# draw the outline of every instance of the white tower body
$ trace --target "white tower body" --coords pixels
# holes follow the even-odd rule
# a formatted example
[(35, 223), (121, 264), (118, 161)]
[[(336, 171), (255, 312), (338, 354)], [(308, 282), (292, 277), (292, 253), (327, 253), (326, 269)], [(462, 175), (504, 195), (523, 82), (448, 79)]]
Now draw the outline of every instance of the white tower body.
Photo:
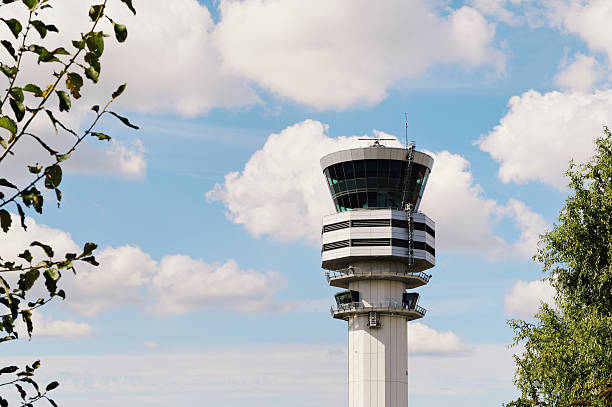
[(427, 284), (430, 276), (422, 271), (435, 266), (435, 223), (425, 215), (417, 211), (433, 161), (428, 155), (410, 149), (388, 148), (376, 144), (371, 147), (341, 151), (322, 157), (321, 163), (337, 212), (324, 217), (322, 233), (322, 267), (329, 270), (326, 274), (330, 285), (346, 289), (335, 295), (337, 306), (331, 309), (332, 317), (348, 321), (349, 382), (349, 407), (405, 407), (408, 403), (408, 354), (407, 321), (424, 317), (426, 310), (417, 305), (418, 294), (405, 291)]

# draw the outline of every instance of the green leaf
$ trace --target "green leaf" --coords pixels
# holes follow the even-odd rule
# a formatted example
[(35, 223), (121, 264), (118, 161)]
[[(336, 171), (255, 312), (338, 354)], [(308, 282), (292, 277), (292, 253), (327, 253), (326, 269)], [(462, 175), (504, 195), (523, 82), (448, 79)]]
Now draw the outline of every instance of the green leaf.
[(22, 207), (18, 203), (16, 204), (20, 218), (22, 228), (27, 231), (27, 227), (25, 223), (25, 214)]
[(97, 83), (99, 78), (99, 71), (97, 71), (92, 67), (90, 66), (84, 69), (85, 74), (88, 79), (92, 80), (92, 82)]
[(95, 266), (99, 266), (99, 264), (96, 260), (94, 256), (88, 256), (90, 257), (86, 257), (79, 259), (81, 260), (91, 264)]
[(50, 391), (58, 387), (59, 385), (60, 384), (56, 381), (53, 381), (47, 385), (45, 389), (46, 391)]
[(46, 37), (48, 31), (47, 27), (42, 21), (38, 20), (35, 20), (31, 22), (31, 23), (39, 34), (41, 38), (45, 38), (45, 35)]
[(33, 10), (36, 6), (38, 4), (38, 0), (22, 0), (23, 3), (27, 6), (29, 10)]
[(81, 98), (80, 90), (83, 85), (83, 78), (77, 73), (72, 72), (67, 74), (66, 85), (75, 99)]
[(58, 155), (56, 156), (58, 161), (58, 162), (62, 162), (69, 158), (71, 155), (71, 153), (66, 153), (68, 154)]
[(98, 137), (98, 140), (111, 140), (111, 137), (103, 133), (95, 132), (92, 133), (92, 136)]
[(70, 55), (70, 54), (66, 49), (62, 47), (59, 47), (50, 52), (55, 55)]
[(42, 97), (43, 93), (43, 91), (37, 86), (33, 84), (27, 84), (23, 89), (23, 91), (26, 91), (34, 94), (34, 96), (38, 97)]
[(100, 109), (99, 105), (96, 105), (92, 106), (91, 110), (97, 113), (99, 113), (99, 107)]
[(7, 40), (2, 40), (1, 43), (4, 47), (15, 60), (17, 60), (17, 56), (14, 48), (11, 42)]
[(71, 106), (71, 102), (70, 97), (65, 91), (56, 91), (57, 96), (58, 94), (59, 102), (59, 108), (60, 112), (63, 111), (69, 111)]
[(116, 38), (118, 42), (122, 43), (126, 40), (128, 35), (127, 28), (125, 25), (118, 24), (114, 23), (113, 25)]
[(122, 2), (126, 4), (128, 8), (132, 11), (134, 15), (136, 14), (136, 10), (134, 8), (132, 4), (132, 0), (121, 0)]
[(0, 186), (7, 187), (15, 189), (18, 189), (17, 186), (14, 185), (4, 178), (0, 178)]
[(72, 43), (72, 45), (76, 48), (80, 50), (84, 49), (86, 45), (85, 40), (77, 41), (73, 40)]
[(49, 24), (50, 25), (46, 25), (47, 30), (51, 32), (54, 32), (59, 33), (59, 31), (57, 27), (55, 25)]
[(1, 20), (5, 22), (5, 23), (9, 28), (13, 35), (17, 38), (22, 30), (22, 26), (20, 22), (14, 18), (10, 19), (6, 19), (2, 18)]
[(38, 63), (42, 62), (44, 63), (53, 62), (57, 62), (60, 60), (59, 59), (55, 57), (55, 55), (44, 47), (36, 45), (29, 45), (28, 50), (35, 53), (39, 56), (37, 62)]
[(125, 91), (127, 84), (123, 84), (119, 86), (115, 92), (113, 92), (112, 97), (114, 99), (115, 99), (119, 96)]
[(9, 229), (12, 223), (12, 219), (10, 213), (7, 211), (1, 208), (0, 213), (0, 225), (2, 229), (5, 233), (8, 232)]
[(15, 66), (11, 67), (7, 65), (1, 63), (0, 68), (5, 75), (6, 76), (10, 79), (11, 79), (17, 74), (18, 70), (19, 69)]
[(37, 174), (41, 172), (42, 168), (43, 167), (37, 164), (33, 166), (28, 166), (28, 169), (30, 173)]
[(11, 97), (20, 102), (24, 102), (24, 96), (23, 91), (21, 88), (17, 87), (12, 87), (9, 93)]
[(18, 281), (18, 288), (23, 291), (27, 291), (30, 290), (40, 275), (40, 271), (37, 269), (33, 269), (21, 274)]
[(0, 375), (2, 374), (13, 373), (19, 370), (20, 369), (16, 366), (7, 366), (9, 367), (4, 367), (0, 369)]
[(125, 125), (131, 128), (135, 129), (139, 129), (139, 127), (130, 123), (128, 119), (117, 114), (115, 112), (109, 111), (109, 113), (116, 117)]
[(17, 101), (16, 99), (11, 98), (9, 102), (12, 109), (18, 122), (19, 122), (24, 118), (25, 114), (25, 108), (22, 102)]
[(52, 295), (56, 293), (57, 289), (57, 282), (61, 276), (60, 272), (54, 268), (49, 268), (44, 271), (45, 285), (48, 291)]
[(57, 188), (60, 184), (62, 179), (62, 171), (59, 165), (55, 164), (55, 165), (50, 166), (45, 169), (45, 179), (44, 184), (47, 189), (53, 189)]
[(104, 7), (106, 7), (102, 4), (100, 5), (92, 5), (90, 8), (89, 12), (89, 16), (92, 21), (95, 21), (102, 17), (104, 11)]
[(31, 263), (33, 259), (33, 257), (30, 251), (26, 249), (23, 253), (22, 253), (17, 256), (24, 259), (28, 262)]
[(55, 189), (56, 198), (57, 202), (58, 208), (60, 207), (60, 203), (62, 198), (62, 194), (60, 189), (56, 188)]
[(87, 52), (84, 57), (85, 62), (87, 62), (93, 69), (99, 73), (101, 69), (99, 58), (98, 56), (91, 52)]
[(97, 244), (90, 242), (86, 242), (88, 243), (85, 243), (83, 251), (80, 257), (88, 256), (92, 254), (94, 250), (98, 247)]
[[(27, 310), (23, 310), (21, 313), (22, 317), (22, 319), (26, 324), (27, 331), (30, 338), (33, 330), (33, 326), (32, 321), (31, 319), (32, 315), (31, 311)], [(21, 388), (20, 394), (24, 399), (22, 392), (25, 393)], [(18, 386), (17, 383), (16, 386)]]
[(35, 241), (31, 243), (30, 246), (35, 247), (35, 246), (40, 247), (41, 247), (47, 256), (51, 258), (54, 256), (54, 252), (51, 246), (47, 245), (44, 244), (37, 241)]
[(44, 199), (40, 191), (34, 187), (26, 190), (21, 193), (20, 194), (24, 204), (29, 207), (33, 206), (36, 211), (37, 212), (42, 214), (42, 210), (44, 202)]
[(13, 135), (17, 133), (17, 126), (15, 122), (10, 118), (6, 116), (2, 116), (1, 118), (0, 116), (0, 127), (5, 129), (7, 130)]
[(57, 291), (55, 294), (55, 296), (58, 296), (65, 300), (66, 296), (65, 291), (61, 289), (62, 290)]
[(104, 49), (104, 38), (102, 32), (94, 32), (89, 35), (86, 39), (86, 43), (87, 47), (91, 53), (98, 57), (102, 56)]

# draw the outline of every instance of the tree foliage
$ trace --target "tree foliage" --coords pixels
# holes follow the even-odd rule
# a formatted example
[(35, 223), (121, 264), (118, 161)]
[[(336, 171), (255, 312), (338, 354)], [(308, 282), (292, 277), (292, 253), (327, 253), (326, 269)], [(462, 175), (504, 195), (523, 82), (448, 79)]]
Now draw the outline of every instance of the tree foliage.
[[(45, 10), (55, 5), (53, 0), (0, 0), (0, 24), (8, 35), (0, 41), (7, 57), (0, 61), (0, 69), (7, 86), (0, 94), (0, 165), (23, 168), (24, 176), (11, 179), (0, 172), (0, 233), (7, 233), (16, 226), (27, 230), (26, 212), (31, 210), (42, 215), (45, 201), (51, 195), (59, 207), (62, 197), (60, 187), (63, 177), (62, 165), (88, 136), (101, 140), (110, 140), (110, 136), (95, 130), (102, 117), (109, 115), (116, 117), (125, 125), (136, 128), (128, 119), (109, 109), (111, 103), (123, 93), (127, 85), (120, 85), (103, 107), (96, 105), (91, 108), (93, 119), (85, 129), (72, 129), (65, 125), (65, 117), (74, 107), (85, 87), (97, 85), (101, 74), (101, 60), (108, 35), (102, 29), (107, 26), (120, 44), (128, 38), (127, 26), (115, 22), (106, 12), (107, 0), (99, 0), (101, 4), (93, 4), (84, 18), (90, 21), (90, 30), (61, 46), (49, 49), (42, 45), (47, 35), (58, 35), (61, 28), (46, 19)], [(49, 243), (34, 240), (15, 258), (7, 258), (0, 250), (0, 271), (0, 316), (0, 343), (18, 339), (17, 324), (23, 324), (30, 339), (35, 328), (32, 319), (32, 311), (57, 298), (65, 299), (66, 293), (60, 287), (61, 276), (68, 271), (74, 272), (78, 263), (98, 264), (93, 254), (97, 246), (92, 242), (85, 243), (80, 253), (57, 254)], [(33, 377), (41, 362), (37, 361), (23, 368), (16, 366), (0, 367), (0, 407), (9, 406), (9, 389), (15, 390), (19, 406), (29, 406), (44, 398), (52, 405), (57, 405), (48, 395), (59, 385), (55, 380), (42, 388)], [(48, 156), (48, 161), (41, 164), (15, 151), (15, 147), (28, 137)], [(29, 72), (27, 76), (37, 78), (37, 84), (25, 81), (23, 71), (27, 65), (29, 69), (41, 69), (38, 73)], [(43, 131), (33, 125), (35, 119), (42, 115), (48, 122), (47, 128)], [(45, 296), (39, 297), (32, 294), (37, 285), (44, 286)], [(135, 14), (132, 0), (119, 0)], [(25, 11), (26, 18), (18, 18)], [(51, 75), (47, 67), (53, 67)]]
[(515, 356), (516, 366), (515, 383), (521, 392), (521, 398), (506, 405), (515, 407), (534, 406), (612, 406), (612, 263), (612, 135), (606, 126), (603, 135), (595, 140), (596, 152), (588, 163), (580, 165), (571, 164), (567, 174), (571, 192), (552, 230), (542, 235), (536, 259), (543, 263), (543, 269), (557, 293), (555, 309), (543, 303), (534, 323), (514, 319), (508, 323), (515, 330), (515, 345), (523, 343), (526, 348), (521, 355)]

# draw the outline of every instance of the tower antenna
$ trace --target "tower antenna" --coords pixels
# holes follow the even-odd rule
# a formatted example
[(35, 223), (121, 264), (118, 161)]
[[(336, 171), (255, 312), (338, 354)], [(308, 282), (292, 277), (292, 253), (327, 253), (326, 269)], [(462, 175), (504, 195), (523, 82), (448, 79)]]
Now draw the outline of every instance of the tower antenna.
[(408, 128), (407, 113), (405, 113), (405, 145), (407, 149), (408, 147)]

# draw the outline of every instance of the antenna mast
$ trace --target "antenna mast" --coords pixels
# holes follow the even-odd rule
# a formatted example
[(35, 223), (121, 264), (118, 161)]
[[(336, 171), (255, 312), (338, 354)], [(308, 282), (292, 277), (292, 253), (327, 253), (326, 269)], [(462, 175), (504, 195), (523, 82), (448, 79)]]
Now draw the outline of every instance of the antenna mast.
[(405, 145), (407, 149), (408, 147), (408, 128), (407, 113), (405, 113)]

